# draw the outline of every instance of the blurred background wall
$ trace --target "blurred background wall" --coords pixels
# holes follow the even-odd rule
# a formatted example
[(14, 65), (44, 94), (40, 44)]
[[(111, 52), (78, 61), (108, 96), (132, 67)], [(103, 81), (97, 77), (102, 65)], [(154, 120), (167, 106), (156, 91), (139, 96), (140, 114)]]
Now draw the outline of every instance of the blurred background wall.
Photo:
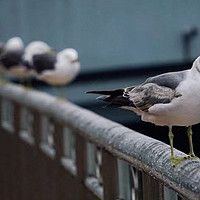
[[(46, 42), (53, 47), (58, 50), (68, 47), (74, 48), (78, 50), (82, 67), (81, 68), (81, 73), (75, 81), (65, 88), (66, 97), (75, 103), (92, 110), (108, 118), (121, 123), (152, 137), (168, 142), (167, 133), (167, 129), (158, 127), (141, 121), (137, 116), (128, 111), (124, 111), (117, 109), (102, 109), (103, 105), (95, 100), (95, 96), (85, 94), (85, 91), (96, 89), (107, 89), (124, 87), (140, 83), (148, 77), (164, 72), (190, 68), (194, 58), (200, 55), (200, 39), (198, 32), (200, 25), (200, 0), (172, 0), (164, 1), (156, 0), (152, 1), (146, 0), (66, 0), (0, 0), (0, 40), (5, 41), (11, 37), (16, 36), (20, 36), (26, 44), (34, 40), (41, 40)], [(176, 135), (178, 143), (175, 143), (175, 147), (187, 152), (187, 137), (185, 129), (177, 127), (175, 132), (180, 133)], [(53, 91), (48, 86), (36, 84), (36, 88), (50, 93)], [(196, 135), (197, 140), (200, 140), (200, 136)], [(195, 131), (200, 131), (197, 125)], [(198, 148), (197, 143), (195, 148)]]
[[(22, 37), (26, 43), (35, 40), (43, 40), (59, 50), (68, 46), (76, 48), (79, 52), (83, 67), (81, 71), (94, 70), (110, 67), (116, 68), (116, 66), (127, 64), (146, 64), (160, 62), (182, 61), (183, 57), (183, 51), (181, 39), (183, 32), (192, 27), (199, 27), (200, 12), (199, 11), (200, 2), (197, 0), (187, 1), (189, 0), (174, 0), (162, 1), (156, 0), (152, 1), (146, 0), (100, 0), (37, 0), (0, 0), (0, 40), (6, 40), (13, 36), (18, 35)], [(194, 57), (198, 56), (200, 51), (200, 36), (192, 42), (191, 56)]]

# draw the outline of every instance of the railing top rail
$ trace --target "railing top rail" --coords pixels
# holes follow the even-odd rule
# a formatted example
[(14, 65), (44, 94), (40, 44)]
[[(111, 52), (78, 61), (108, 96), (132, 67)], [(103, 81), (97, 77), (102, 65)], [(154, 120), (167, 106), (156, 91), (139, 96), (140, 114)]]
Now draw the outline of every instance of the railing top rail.
[[(0, 87), (0, 96), (14, 101), (52, 117), (78, 131), (83, 136), (89, 140), (106, 149), (118, 157), (127, 161), (134, 166), (145, 171), (154, 177), (160, 180), (174, 190), (190, 199), (200, 199), (200, 162), (194, 160), (190, 160), (183, 162), (175, 168), (171, 167), (170, 149), (168, 145), (164, 143), (141, 134), (136, 132), (121, 125), (104, 118), (92, 112), (77, 106), (67, 101), (59, 101), (54, 97), (44, 93), (36, 91), (26, 91), (22, 88), (18, 86), (10, 84)], [(185, 154), (175, 149), (175, 154), (178, 156), (185, 156)]]

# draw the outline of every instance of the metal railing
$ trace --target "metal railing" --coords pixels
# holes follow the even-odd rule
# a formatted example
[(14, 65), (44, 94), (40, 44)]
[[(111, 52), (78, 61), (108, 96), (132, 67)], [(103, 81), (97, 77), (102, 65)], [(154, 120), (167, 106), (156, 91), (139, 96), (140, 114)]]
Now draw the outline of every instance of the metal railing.
[[(175, 168), (171, 167), (170, 158), (170, 150), (169, 146), (159, 141), (143, 135), (97, 115), (92, 112), (77, 106), (67, 101), (61, 101), (47, 94), (35, 91), (26, 91), (20, 87), (12, 84), (8, 84), (0, 87), (0, 199), (3, 200), (65, 200), (114, 200), (118, 199), (131, 200), (165, 200), (188, 199), (200, 199), (200, 162), (193, 160), (185, 161)], [(186, 155), (175, 149), (175, 154), (179, 156)]]

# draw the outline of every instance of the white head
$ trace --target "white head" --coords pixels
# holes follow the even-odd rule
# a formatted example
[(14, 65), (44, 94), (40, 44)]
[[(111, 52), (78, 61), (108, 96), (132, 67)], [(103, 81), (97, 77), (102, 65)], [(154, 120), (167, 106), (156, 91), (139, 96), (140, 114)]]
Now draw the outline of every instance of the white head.
[(24, 59), (25, 60), (31, 63), (32, 63), (32, 57), (35, 55), (47, 53), (52, 53), (53, 51), (53, 49), (47, 44), (41, 41), (35, 41), (33, 42), (32, 42), (25, 48)]
[(6, 43), (4, 47), (5, 51), (18, 51), (18, 50), (22, 51), (24, 49), (24, 45), (22, 40), (20, 40), (22, 39), (18, 37), (14, 37), (10, 39), (6, 42)]
[(78, 52), (74, 49), (70, 48), (66, 48), (68, 49), (65, 49), (58, 53), (57, 56), (56, 69), (58, 69), (67, 70), (71, 75), (71, 76), (75, 77), (75, 76), (80, 70), (80, 63), (78, 59)]
[(73, 63), (79, 62), (78, 57), (78, 52), (74, 49), (70, 48), (66, 48), (68, 49), (65, 49), (58, 53), (58, 58), (65, 59), (69, 60), (68, 61), (68, 62)]

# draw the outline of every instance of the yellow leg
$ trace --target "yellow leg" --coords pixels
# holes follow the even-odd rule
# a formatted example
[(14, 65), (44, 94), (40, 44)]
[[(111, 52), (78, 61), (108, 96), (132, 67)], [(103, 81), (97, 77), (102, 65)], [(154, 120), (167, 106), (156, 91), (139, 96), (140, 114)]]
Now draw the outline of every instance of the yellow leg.
[(187, 132), (188, 137), (189, 141), (189, 150), (190, 148), (189, 154), (191, 157), (195, 157), (194, 151), (193, 148), (192, 135), (193, 134), (192, 130), (192, 126), (189, 126)]
[(0, 70), (0, 77), (1, 75), (0, 85), (5, 85), (7, 82), (5, 74), (5, 71), (4, 70)]
[(173, 145), (173, 140), (174, 136), (172, 132), (172, 127), (169, 127), (169, 133), (168, 133), (171, 149), (171, 164), (174, 168), (175, 167), (181, 163), (183, 161), (188, 159), (188, 157), (184, 157), (176, 158), (174, 154)]
[(187, 130), (188, 140), (189, 138), (189, 147), (190, 151), (189, 149), (189, 154), (188, 155), (192, 158), (190, 159), (200, 160), (195, 154), (193, 148), (192, 134), (193, 134), (192, 130), (192, 126), (189, 126)]

